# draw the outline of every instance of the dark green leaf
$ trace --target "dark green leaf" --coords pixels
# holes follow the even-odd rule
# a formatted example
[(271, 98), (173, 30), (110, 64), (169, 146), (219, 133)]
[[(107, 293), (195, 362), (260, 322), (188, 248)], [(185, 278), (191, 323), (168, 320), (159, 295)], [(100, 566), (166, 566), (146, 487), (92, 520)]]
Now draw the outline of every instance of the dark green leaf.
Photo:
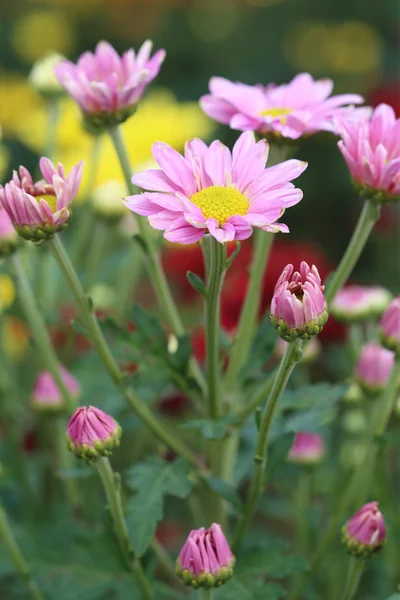
[(265, 478), (268, 482), (271, 479), (279, 467), (284, 463), (286, 463), (287, 457), (293, 442), (294, 436), (293, 432), (279, 437), (271, 446), (268, 452), (267, 468), (265, 474)]
[(204, 437), (208, 439), (221, 439), (227, 434), (227, 426), (231, 425), (237, 422), (236, 418), (232, 416), (225, 416), (216, 420), (206, 419), (198, 419), (189, 421), (181, 425), (181, 429), (199, 430)]
[(126, 472), (126, 480), (136, 491), (135, 495), (129, 500), (129, 512), (127, 518), (133, 548), (137, 555), (142, 556), (147, 549), (154, 534), (158, 523), (163, 518), (164, 506), (164, 496), (169, 494), (181, 498), (187, 497), (191, 491), (192, 483), (189, 478), (190, 467), (184, 459), (178, 459), (171, 463), (167, 463), (157, 458), (150, 458), (144, 462), (136, 465)]
[(278, 600), (284, 597), (286, 593), (283, 587), (278, 584), (274, 583), (240, 581), (235, 575), (229, 582), (214, 592), (214, 596), (215, 600)]
[(245, 364), (241, 370), (241, 377), (245, 380), (249, 379), (259, 372), (267, 363), (271, 356), (277, 340), (277, 334), (271, 323), (269, 318), (265, 318), (261, 323), (256, 333), (254, 341), (250, 351), (249, 356)]
[(292, 554), (285, 554), (283, 550), (278, 548), (263, 548), (246, 553), (238, 562), (236, 569), (240, 576), (244, 576), (261, 574), (265, 577), (276, 579), (281, 579), (295, 575), (305, 571), (309, 567), (306, 559), (301, 556)]
[(205, 297), (206, 297), (206, 288), (204, 283), (202, 279), (196, 274), (190, 271), (187, 271), (186, 276), (188, 281), (193, 288), (198, 292)]
[(228, 483), (217, 477), (207, 477), (203, 479), (207, 485), (216, 493), (222, 497), (230, 503), (234, 508), (240, 512), (243, 510), (243, 505), (239, 496), (234, 486)]

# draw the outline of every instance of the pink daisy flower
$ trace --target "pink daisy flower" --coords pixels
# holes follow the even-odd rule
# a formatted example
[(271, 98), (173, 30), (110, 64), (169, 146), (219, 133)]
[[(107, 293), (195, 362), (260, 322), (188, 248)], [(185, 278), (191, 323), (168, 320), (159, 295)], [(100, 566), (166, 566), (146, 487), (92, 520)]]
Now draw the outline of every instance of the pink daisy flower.
[(270, 232), (288, 232), (288, 226), (276, 222), (283, 214), (285, 209), (298, 203), (304, 194), (289, 181), (300, 175), (308, 165), (298, 160), (290, 160), (269, 168), (265, 168), (268, 152), (268, 145), (264, 139), (256, 143), (253, 133), (247, 132), (241, 135), (231, 151), (219, 141), (214, 141), (209, 147), (199, 139), (193, 139), (186, 144), (185, 155), (181, 155), (165, 143), (157, 142), (153, 145), (152, 154), (162, 170), (154, 169), (133, 175), (133, 184), (151, 191), (129, 197), (125, 201), (126, 206), (135, 213), (148, 217), (149, 223), (153, 228), (164, 231), (164, 237), (170, 241), (185, 244), (197, 242), (208, 232), (220, 243), (246, 239), (251, 235), (254, 226)]
[(378, 203), (400, 200), (400, 119), (396, 119), (393, 108), (385, 104), (380, 104), (373, 112), (371, 118), (359, 121), (342, 123), (340, 129), (342, 140), (337, 144), (346, 162), (356, 187), (363, 196)]
[(323, 131), (336, 132), (336, 119), (340, 119), (352, 113), (348, 105), (359, 104), (365, 100), (359, 94), (344, 94), (330, 97), (333, 87), (333, 81), (329, 79), (315, 81), (309, 73), (300, 73), (290, 83), (277, 86), (276, 84), (252, 86), (218, 77), (211, 78), (209, 85), (210, 94), (203, 96), (200, 100), (200, 105), (205, 113), (221, 123), (228, 124), (231, 128), (243, 131), (248, 130), (256, 131), (263, 135), (281, 136), (285, 138), (296, 139)]

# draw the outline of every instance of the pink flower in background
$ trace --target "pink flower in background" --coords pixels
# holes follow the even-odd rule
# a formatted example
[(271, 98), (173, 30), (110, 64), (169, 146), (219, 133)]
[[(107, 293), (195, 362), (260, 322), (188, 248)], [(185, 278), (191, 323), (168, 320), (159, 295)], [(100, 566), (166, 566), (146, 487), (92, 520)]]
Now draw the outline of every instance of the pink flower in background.
[(319, 463), (322, 459), (325, 453), (324, 440), (320, 435), (306, 432), (298, 432), (296, 435), (288, 456), (289, 461), (301, 464), (307, 464), (309, 465)]
[(386, 536), (386, 529), (384, 520), (378, 506), (378, 502), (371, 502), (366, 504), (352, 517), (347, 522), (344, 526), (342, 531), (343, 535), (343, 542), (351, 555), (362, 557), (367, 557), (380, 550), (385, 542)]
[(396, 354), (400, 355), (400, 296), (397, 296), (391, 303), (385, 312), (380, 322), (380, 335), (382, 344), (387, 348), (394, 351)]
[(202, 586), (207, 588), (218, 587), (232, 576), (235, 559), (220, 525), (213, 523), (209, 529), (201, 528), (197, 530), (192, 530), (179, 554), (176, 567), (178, 576), (183, 580), (186, 585)]
[(78, 457), (87, 458), (94, 458), (100, 455), (108, 456), (113, 449), (119, 445), (121, 434), (121, 429), (117, 422), (109, 415), (101, 410), (93, 406), (84, 406), (78, 408), (74, 413), (69, 422), (67, 428), (67, 440), (69, 449), (75, 453)]
[(132, 182), (138, 186), (152, 191), (128, 197), (125, 204), (133, 212), (148, 217), (151, 227), (164, 231), (164, 237), (170, 241), (185, 244), (197, 242), (208, 232), (221, 243), (245, 239), (251, 236), (254, 226), (267, 231), (288, 231), (287, 225), (275, 222), (283, 215), (286, 208), (298, 203), (302, 197), (302, 192), (289, 181), (299, 176), (308, 164), (297, 160), (290, 160), (269, 168), (265, 168), (268, 152), (268, 144), (263, 140), (256, 142), (252, 133), (248, 132), (241, 135), (231, 151), (219, 141), (214, 141), (209, 147), (197, 138), (186, 143), (185, 156), (181, 155), (166, 144), (159, 142), (153, 144), (152, 153), (162, 170), (154, 169), (133, 175)]
[(310, 268), (308, 264), (303, 261), (300, 266), (300, 272), (294, 271), (294, 267), (290, 264), (286, 266), (276, 284), (271, 304), (271, 321), (285, 341), (292, 341), (296, 338), (308, 339), (317, 334), (321, 331), (328, 318), (327, 307), (323, 286), (317, 269), (314, 265)]
[(363, 346), (355, 370), (355, 376), (358, 382), (365, 391), (372, 394), (380, 392), (385, 388), (390, 376), (394, 362), (394, 353), (384, 348), (375, 342), (369, 342)]
[(341, 140), (338, 145), (350, 171), (353, 180), (360, 193), (367, 198), (379, 203), (400, 200), (400, 119), (396, 119), (394, 111), (391, 107), (385, 104), (380, 104), (373, 112), (371, 118), (353, 122), (342, 123), (340, 129)]
[(335, 120), (342, 116), (349, 117), (349, 104), (361, 104), (364, 98), (356, 94), (346, 94), (330, 97), (334, 83), (329, 79), (315, 81), (309, 73), (300, 73), (288, 84), (279, 85), (271, 84), (267, 86), (259, 85), (252, 86), (233, 82), (220, 77), (213, 77), (209, 84), (210, 94), (203, 96), (200, 100), (200, 105), (205, 113), (219, 122), (230, 125), (231, 128), (243, 131), (248, 130), (256, 131), (263, 135), (281, 136), (285, 138), (296, 139), (323, 131), (336, 132)]
[(13, 225), (6, 211), (0, 201), (0, 258), (7, 256), (15, 250), (17, 243), (17, 239), (18, 237)]
[(83, 161), (74, 166), (66, 177), (64, 167), (59, 163), (57, 170), (48, 158), (42, 157), (39, 164), (43, 179), (34, 183), (30, 173), (25, 167), (21, 166), (18, 174), (15, 170), (12, 180), (4, 186), (0, 186), (0, 200), (18, 233), (24, 238), (36, 241), (47, 239), (53, 236), (55, 232), (61, 230), (65, 227), (70, 214), (68, 209), (78, 191), (82, 175)]
[[(63, 408), (64, 404), (62, 395), (52, 375), (49, 371), (42, 371), (36, 379), (33, 390), (31, 400), (34, 407), (41, 410), (51, 409), (50, 410)], [(68, 372), (64, 366), (60, 365), (60, 375), (72, 399), (74, 399), (76, 402), (80, 395), (80, 387), (78, 382), (74, 376)]]
[[(162, 63), (165, 57), (165, 50), (159, 50), (150, 58), (152, 47), (152, 42), (147, 40), (141, 47), (136, 55), (134, 49), (129, 49), (120, 57), (114, 48), (106, 40), (98, 43), (94, 53), (87, 51), (80, 56), (76, 64), (69, 61), (63, 61), (53, 69), (60, 83), (66, 91), (79, 105), (85, 115), (95, 115), (100, 116), (113, 115), (115, 119), (114, 124), (126, 120), (132, 113), (135, 106), (142, 96), (147, 86), (158, 74)], [(113, 125), (106, 120), (99, 122), (100, 126)]]
[(371, 318), (376, 318), (380, 317), (391, 301), (392, 295), (387, 289), (377, 286), (370, 286), (348, 285), (341, 289), (337, 294), (332, 302), (331, 308), (331, 312), (335, 318), (341, 321), (348, 322), (365, 320)]

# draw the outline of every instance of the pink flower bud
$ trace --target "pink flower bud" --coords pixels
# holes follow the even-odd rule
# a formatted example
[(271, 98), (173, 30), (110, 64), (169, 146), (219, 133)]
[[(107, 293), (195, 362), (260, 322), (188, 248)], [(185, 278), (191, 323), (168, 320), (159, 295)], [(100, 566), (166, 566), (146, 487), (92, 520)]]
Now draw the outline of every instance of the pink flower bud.
[(2, 206), (1, 201), (1, 195), (0, 198), (0, 259), (5, 257), (14, 252), (17, 246), (18, 237), (13, 225), (6, 211)]
[(391, 106), (381, 103), (373, 112), (371, 118), (352, 121), (343, 122), (340, 133), (342, 138), (338, 146), (346, 162), (356, 188), (361, 195), (378, 204), (400, 200), (400, 148), (398, 142), (398, 138), (400, 131), (400, 119), (396, 119), (395, 112)]
[(57, 169), (48, 158), (42, 157), (40, 161), (40, 168), (43, 178), (34, 183), (31, 175), (27, 169), (21, 166), (18, 174), (15, 170), (12, 180), (3, 187), (0, 184), (0, 204), (2, 204), (17, 232), (21, 237), (36, 242), (52, 238), (56, 232), (66, 228), (70, 213), (69, 208), (78, 191), (82, 175), (83, 163), (82, 161), (73, 167), (69, 175), (65, 175), (64, 167), (59, 163)]
[(347, 521), (342, 530), (342, 540), (348, 552), (353, 556), (367, 558), (381, 549), (385, 541), (386, 535), (386, 529), (383, 517), (378, 507), (378, 502), (371, 502), (366, 504), (351, 518)]
[(394, 362), (394, 353), (382, 347), (378, 344), (374, 342), (368, 342), (362, 349), (355, 371), (355, 376), (358, 382), (364, 391), (372, 395), (378, 393), (384, 389), (389, 379)]
[(324, 289), (317, 269), (314, 265), (310, 268), (308, 264), (303, 261), (300, 266), (300, 272), (294, 272), (294, 267), (290, 264), (286, 266), (276, 284), (271, 305), (271, 322), (285, 341), (293, 342), (295, 338), (308, 339), (321, 332), (328, 318), (327, 305), (324, 294)]
[(75, 411), (68, 424), (67, 431), (67, 444), (69, 449), (77, 455), (77, 457), (90, 459), (100, 456), (106, 456), (110, 455), (113, 449), (119, 445), (122, 432), (118, 423), (109, 415), (96, 407), (89, 406), (87, 407), (80, 407)]
[(228, 544), (220, 525), (213, 523), (209, 529), (202, 528), (191, 531), (177, 559), (176, 568), (177, 575), (182, 579), (185, 584), (195, 587), (203, 587), (207, 588), (218, 587), (225, 582), (232, 576), (235, 559)]
[(331, 307), (331, 312), (336, 319), (340, 321), (349, 322), (361, 321), (372, 318), (379, 318), (390, 303), (392, 296), (389, 291), (382, 287), (376, 286), (366, 286), (350, 285), (341, 289), (333, 300)]
[(397, 296), (391, 303), (385, 312), (380, 322), (380, 335), (382, 344), (388, 349), (393, 351), (398, 355), (400, 355), (400, 296)]
[(307, 465), (311, 465), (319, 463), (323, 458), (325, 452), (324, 441), (320, 435), (306, 432), (298, 432), (296, 435), (288, 456), (288, 460), (291, 462)]
[[(37, 376), (31, 398), (31, 402), (34, 408), (43, 411), (58, 411), (64, 409), (64, 401), (61, 393), (52, 375), (49, 371), (43, 371)], [(80, 395), (80, 387), (78, 381), (60, 364), (60, 375), (72, 399), (77, 401)]]
[(132, 115), (147, 86), (158, 74), (165, 57), (165, 50), (158, 50), (151, 58), (152, 42), (147, 39), (136, 54), (134, 50), (129, 48), (121, 57), (107, 41), (100, 41), (97, 45), (94, 53), (87, 51), (80, 56), (76, 64), (65, 60), (54, 67), (55, 74), (63, 88), (78, 104), (83, 112), (85, 125), (92, 132), (98, 132), (123, 122)]

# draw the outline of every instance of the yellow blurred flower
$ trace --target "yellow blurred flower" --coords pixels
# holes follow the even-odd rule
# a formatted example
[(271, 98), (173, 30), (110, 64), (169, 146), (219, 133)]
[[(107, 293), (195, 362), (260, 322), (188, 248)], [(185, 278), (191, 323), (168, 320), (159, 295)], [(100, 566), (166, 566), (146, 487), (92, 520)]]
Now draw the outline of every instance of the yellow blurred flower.
[(0, 116), (1, 122), (4, 132), (10, 134), (14, 133), (21, 127), (21, 123), (26, 121), (29, 115), (39, 114), (40, 111), (45, 112), (45, 103), (40, 97), (28, 84), (27, 80), (21, 76), (16, 74), (2, 74), (0, 77)]
[(49, 52), (59, 52), (66, 55), (72, 52), (75, 42), (75, 36), (72, 28), (65, 13), (51, 10), (32, 10), (24, 14), (15, 24), (12, 33), (12, 44), (16, 53), (29, 64)]
[(2, 345), (7, 356), (14, 361), (19, 361), (25, 357), (29, 347), (29, 332), (24, 322), (18, 318), (11, 315), (5, 315), (3, 323), (3, 334)]
[(0, 274), (0, 313), (10, 307), (14, 301), (15, 297), (15, 288), (12, 278), (5, 274)]
[[(137, 169), (139, 165), (151, 160), (151, 147), (154, 141), (164, 141), (178, 150), (182, 150), (186, 140), (195, 137), (209, 138), (216, 124), (205, 116), (196, 102), (179, 102), (171, 91), (162, 89), (152, 91), (142, 100), (135, 115), (121, 126), (133, 169)], [(84, 182), (81, 189), (85, 190), (85, 185), (88, 181), (90, 169), (90, 159), (94, 138), (82, 129), (79, 112), (74, 102), (68, 98), (60, 102), (60, 116), (57, 129), (55, 159), (61, 162), (69, 169), (80, 160), (85, 159)], [(23, 142), (40, 154), (45, 143), (47, 112), (42, 106), (38, 111), (28, 113), (18, 128), (18, 135)], [(99, 163), (94, 182), (96, 186), (111, 180), (123, 181), (122, 173), (111, 142), (106, 134), (100, 141), (100, 150)]]

